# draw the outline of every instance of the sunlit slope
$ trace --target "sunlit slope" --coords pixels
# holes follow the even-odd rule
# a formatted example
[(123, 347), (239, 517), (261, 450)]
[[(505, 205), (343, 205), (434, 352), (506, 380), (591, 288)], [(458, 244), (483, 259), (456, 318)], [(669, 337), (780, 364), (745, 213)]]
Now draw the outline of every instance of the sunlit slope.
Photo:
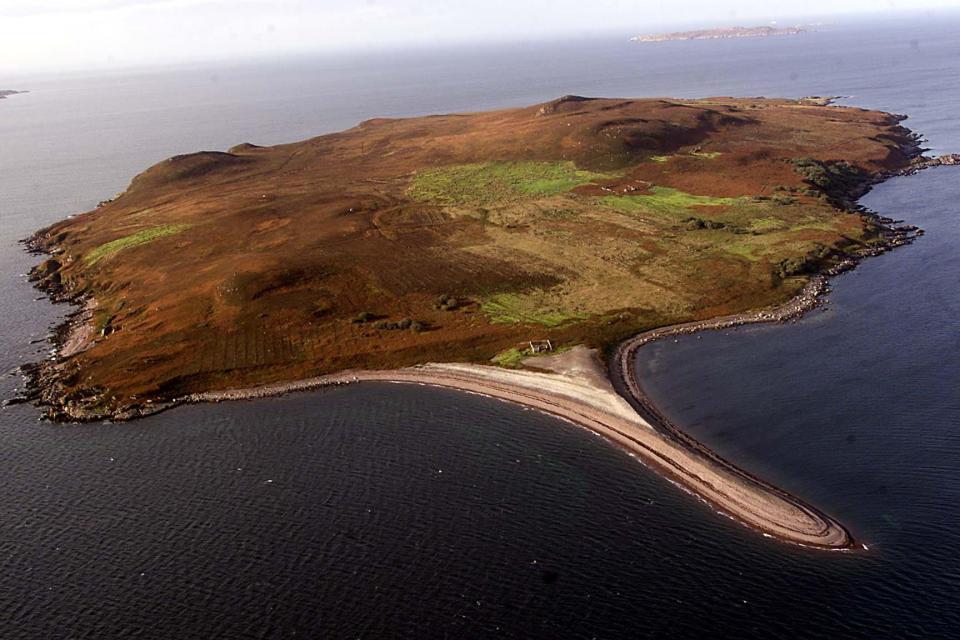
[(36, 244), (55, 254), (33, 274), (44, 286), (65, 297), (86, 296), (96, 299), (91, 343), (56, 367), (69, 401), (94, 413), (191, 392), (305, 377), (355, 367), (394, 367), (430, 361), (485, 361), (532, 338), (603, 346), (645, 328), (754, 308), (787, 299), (815, 271), (877, 240), (876, 228), (841, 202), (873, 172), (905, 165), (914, 143), (897, 117), (878, 112), (777, 100), (721, 98), (701, 101), (584, 99), (570, 96), (544, 105), (493, 112), (368, 121), (351, 130), (273, 148), (239, 145), (228, 153), (206, 152), (171, 158), (136, 176), (128, 190), (109, 203), (37, 233)]

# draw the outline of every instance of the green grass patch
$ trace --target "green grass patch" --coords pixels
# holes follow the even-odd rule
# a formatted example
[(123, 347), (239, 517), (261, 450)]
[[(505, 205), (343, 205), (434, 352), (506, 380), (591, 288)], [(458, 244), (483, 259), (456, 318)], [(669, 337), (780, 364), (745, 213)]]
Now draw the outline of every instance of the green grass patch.
[(574, 348), (577, 344), (569, 344), (563, 346), (555, 347), (554, 350), (535, 354), (528, 349), (519, 349), (515, 347), (507, 349), (495, 355), (490, 361), (496, 365), (508, 368), (520, 368), (528, 358), (536, 358), (560, 354), (569, 351)]
[(756, 218), (750, 222), (749, 229), (751, 231), (761, 232), (759, 233), (782, 230), (788, 226), (786, 222), (777, 218)]
[(110, 326), (114, 315), (109, 309), (99, 308), (93, 312), (93, 321), (95, 332), (98, 335), (102, 334), (106, 328)]
[(528, 350), (521, 350), (514, 347), (501, 352), (494, 356), (490, 361), (496, 365), (508, 368), (518, 368), (522, 366), (523, 360), (531, 355)]
[(638, 213), (648, 213), (671, 217), (685, 217), (689, 215), (689, 209), (694, 206), (722, 206), (735, 204), (739, 199), (694, 195), (672, 188), (655, 186), (651, 188), (652, 194), (623, 196), (605, 196), (600, 199), (602, 204), (623, 213), (633, 214)]
[(123, 250), (149, 243), (157, 239), (179, 233), (191, 226), (184, 224), (168, 224), (143, 230), (138, 232), (100, 245), (86, 254), (84, 260), (87, 265), (91, 266), (103, 259), (111, 256)]
[(719, 244), (719, 247), (728, 253), (754, 261), (758, 260), (764, 251), (764, 247), (749, 241), (733, 241)]
[(833, 232), (837, 231), (838, 226), (834, 221), (828, 220), (805, 220), (797, 224), (791, 226), (790, 230), (796, 231), (809, 230), (815, 230)]
[(571, 321), (586, 319), (589, 314), (574, 313), (543, 303), (539, 294), (521, 295), (510, 293), (503, 293), (491, 296), (481, 302), (481, 311), (494, 323), (515, 323), (538, 324), (548, 327), (556, 327)]
[(653, 162), (660, 163), (665, 163), (670, 160), (672, 156), (668, 155), (657, 155), (649, 157), (649, 160)]
[(420, 171), (414, 177), (407, 194), (414, 199), (449, 205), (482, 205), (524, 197), (552, 196), (569, 191), (575, 187), (613, 176), (579, 169), (571, 162), (496, 162), (456, 165)]

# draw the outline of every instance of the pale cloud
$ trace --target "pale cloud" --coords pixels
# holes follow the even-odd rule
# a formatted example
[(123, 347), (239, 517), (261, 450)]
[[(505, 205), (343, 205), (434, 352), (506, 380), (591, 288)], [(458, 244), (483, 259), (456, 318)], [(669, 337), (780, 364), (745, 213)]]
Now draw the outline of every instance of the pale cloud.
[(959, 0), (808, 0), (802, 6), (792, 0), (647, 0), (643, 1), (609, 0), (445, 0), (0, 0), (0, 73), (33, 69), (120, 66), (343, 49), (355, 49), (454, 42), (535, 38), (572, 34), (587, 35), (606, 31), (635, 32), (679, 22), (690, 22), (692, 15), (706, 23), (773, 19), (803, 12), (809, 15), (957, 5)]
[(0, 16), (25, 16), (54, 13), (82, 13), (86, 12), (128, 8), (138, 6), (156, 4), (166, 4), (169, 0), (32, 0), (28, 1), (20, 0), (0, 0)]

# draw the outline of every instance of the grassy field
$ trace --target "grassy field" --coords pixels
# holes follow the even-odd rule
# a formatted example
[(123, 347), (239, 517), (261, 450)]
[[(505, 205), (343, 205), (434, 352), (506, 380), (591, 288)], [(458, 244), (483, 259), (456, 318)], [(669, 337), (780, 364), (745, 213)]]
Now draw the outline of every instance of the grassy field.
[(161, 238), (177, 234), (191, 226), (187, 224), (167, 224), (147, 229), (101, 244), (90, 251), (83, 257), (86, 265), (91, 266), (124, 250), (146, 244)]
[(538, 291), (524, 294), (506, 293), (497, 294), (483, 299), (480, 306), (483, 313), (494, 323), (508, 323), (535, 324), (553, 328), (577, 320), (586, 318), (589, 314), (581, 313), (575, 313), (550, 304), (549, 300), (553, 296), (548, 292)]
[(408, 190), (408, 195), (416, 200), (432, 202), (439, 204), (481, 206), (525, 197), (548, 196), (567, 192), (578, 186), (611, 176), (604, 174), (578, 169), (573, 162), (490, 162), (449, 166), (421, 171), (416, 174)]
[(494, 364), (508, 368), (518, 368), (522, 366), (522, 361), (533, 354), (528, 350), (523, 350), (513, 347), (496, 354), (490, 361)]
[(726, 206), (734, 204), (738, 201), (732, 198), (722, 198), (700, 195), (695, 195), (672, 188), (661, 186), (654, 186), (650, 188), (651, 193), (646, 195), (608, 196), (601, 198), (602, 205), (624, 213), (650, 213), (673, 218), (681, 218), (690, 214), (692, 207), (709, 207)]

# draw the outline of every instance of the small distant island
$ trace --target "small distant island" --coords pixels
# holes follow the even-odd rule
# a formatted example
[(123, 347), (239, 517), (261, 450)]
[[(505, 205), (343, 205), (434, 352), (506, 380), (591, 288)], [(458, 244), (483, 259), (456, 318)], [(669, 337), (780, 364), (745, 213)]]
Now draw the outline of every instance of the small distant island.
[(746, 27), (736, 26), (730, 27), (657, 34), (639, 35), (630, 40), (637, 42), (658, 42), (696, 40), (763, 37), (787, 35), (797, 35), (806, 33), (810, 30), (805, 26), (787, 27), (782, 28), (769, 26)]
[(0, 90), (0, 99), (4, 99), (9, 96), (14, 95), (25, 93), (25, 91), (9, 90)]
[(900, 125), (903, 116), (830, 104), (831, 98), (604, 99), (567, 96), (542, 104), (490, 112), (369, 120), (350, 130), (274, 147), (249, 145), (172, 157), (135, 176), (127, 190), (91, 211), (43, 228), (26, 241), (31, 250), (50, 255), (29, 274), (38, 288), (78, 309), (54, 335), (52, 357), (23, 369), (29, 379), (29, 396), (58, 420), (128, 419), (183, 403), (257, 397), (328, 385), (384, 381), (450, 387), (508, 400), (566, 418), (602, 435), (736, 519), (772, 537), (812, 547), (849, 550), (857, 545), (845, 527), (801, 500), (739, 469), (674, 427), (646, 398), (630, 364), (637, 348), (646, 342), (696, 330), (789, 319), (815, 306), (826, 276), (851, 267), (861, 258), (911, 240), (911, 231), (858, 209), (855, 200), (879, 179), (944, 161), (922, 158), (919, 137)]

